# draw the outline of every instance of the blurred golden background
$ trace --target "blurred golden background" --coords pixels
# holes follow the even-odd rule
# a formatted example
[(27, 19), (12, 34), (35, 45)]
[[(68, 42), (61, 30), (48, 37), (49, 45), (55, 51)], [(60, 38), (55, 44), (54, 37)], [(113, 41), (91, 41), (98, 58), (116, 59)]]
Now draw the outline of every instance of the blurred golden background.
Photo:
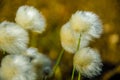
[[(95, 13), (99, 16), (103, 23), (103, 27), (104, 31), (100, 39), (97, 39), (91, 42), (90, 46), (94, 48), (97, 48), (100, 52), (104, 66), (103, 65), (103, 70), (100, 76), (94, 77), (96, 78), (88, 79), (83, 77), (83, 80), (120, 80), (120, 35), (120, 1), (118, 0), (0, 0), (0, 22), (6, 20), (10, 21), (15, 22), (15, 18), (16, 12), (18, 8), (19, 7), (23, 5), (28, 5), (36, 7), (38, 10), (42, 12), (45, 17), (47, 21), (47, 27), (46, 31), (42, 34), (38, 35), (34, 34), (32, 34), (30, 44), (30, 46), (33, 46), (38, 48), (40, 52), (44, 53), (45, 54), (50, 57), (54, 64), (61, 49), (60, 37), (59, 35), (60, 29), (64, 23), (65, 24), (68, 21), (72, 14), (76, 12), (78, 10), (87, 11), (91, 11)], [(70, 80), (70, 78), (72, 70), (72, 58), (73, 54), (72, 54), (65, 52), (60, 65), (58, 69), (57, 70), (57, 74), (52, 78), (49, 80)], [(1, 60), (3, 55), (1, 53)], [(77, 76), (77, 72), (75, 75)]]

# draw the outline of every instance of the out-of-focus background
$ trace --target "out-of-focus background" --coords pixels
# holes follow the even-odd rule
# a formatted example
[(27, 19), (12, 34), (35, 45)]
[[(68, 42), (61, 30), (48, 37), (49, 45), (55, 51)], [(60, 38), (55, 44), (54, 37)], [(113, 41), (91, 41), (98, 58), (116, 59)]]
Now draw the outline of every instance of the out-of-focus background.
[[(104, 31), (100, 39), (97, 39), (91, 42), (90, 46), (99, 50), (104, 66), (103, 65), (103, 70), (101, 73), (101, 75), (97, 76), (94, 78), (88, 79), (84, 77), (82, 77), (82, 80), (120, 80), (120, 1), (118, 0), (0, 0), (0, 22), (6, 20), (10, 21), (15, 22), (15, 18), (16, 12), (18, 8), (19, 7), (23, 5), (28, 5), (36, 7), (39, 11), (41, 11), (45, 17), (47, 21), (47, 26), (46, 31), (42, 34), (38, 35), (34, 34), (32, 34), (30, 44), (30, 46), (33, 46), (38, 48), (40, 52), (41, 52), (48, 56), (53, 61), (53, 65), (54, 64), (62, 48), (61, 46), (59, 33), (62, 26), (64, 24), (70, 19), (71, 15), (77, 11), (78, 10), (87, 11), (91, 11), (95, 13), (99, 16), (103, 23), (103, 27)], [(72, 60), (73, 54), (71, 54), (67, 52), (65, 52), (60, 65), (55, 76), (50, 79), (51, 80), (70, 80), (72, 69)], [(1, 60), (3, 55), (1, 54), (0, 53)], [(75, 73), (75, 78), (77, 75), (77, 73)]]

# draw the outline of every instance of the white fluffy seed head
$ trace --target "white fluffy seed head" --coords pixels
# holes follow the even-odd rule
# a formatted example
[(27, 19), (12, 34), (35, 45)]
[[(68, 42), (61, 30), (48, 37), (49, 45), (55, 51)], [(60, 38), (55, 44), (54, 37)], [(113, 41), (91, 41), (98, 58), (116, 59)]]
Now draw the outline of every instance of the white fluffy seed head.
[(30, 48), (27, 49), (27, 50), (24, 54), (29, 57), (31, 58), (31, 63), (33, 64), (35, 72), (38, 74), (38, 79), (40, 79), (46, 76), (48, 77), (49, 76), (52, 74), (52, 65), (51, 61), (48, 57), (41, 53), (39, 53), (37, 49), (32, 47)]
[(34, 71), (33, 72), (33, 67), (30, 62), (29, 58), (26, 57), (21, 55), (9, 55), (5, 57), (2, 61), (0, 71), (0, 78), (3, 80), (36, 80), (36, 75)]
[(72, 29), (73, 29), (73, 31), (79, 34), (81, 33), (82, 34), (86, 34), (90, 36), (90, 37), (99, 38), (102, 32), (102, 26), (101, 22), (96, 14), (92, 13), (93, 12), (82, 11), (78, 11), (74, 14), (73, 14), (70, 20), (70, 24)]
[[(66, 24), (62, 26), (60, 33), (61, 41), (62, 47), (67, 51), (71, 53), (75, 53), (77, 49), (78, 43), (79, 38), (78, 35), (77, 36), (71, 28), (71, 26), (69, 22), (66, 23)], [(87, 46), (89, 42), (88, 42), (87, 38), (86, 40), (84, 36), (81, 36), (80, 47), (81, 48)]]
[(76, 47), (77, 44), (76, 39), (70, 27), (70, 25), (71, 24), (67, 23), (66, 24), (62, 26), (60, 34), (62, 47), (67, 51), (73, 53), (76, 51), (77, 45)]
[(89, 77), (89, 78), (100, 74), (102, 65), (100, 56), (97, 51), (94, 50), (88, 47), (89, 48), (83, 48), (78, 51), (74, 56), (74, 61), (73, 62), (75, 69), (79, 72), (84, 76)]
[[(47, 65), (48, 64), (49, 66), (51, 64), (51, 60), (46, 56), (43, 54), (39, 52), (37, 48), (29, 47), (31, 48), (28, 48), (26, 52), (24, 54), (27, 56), (32, 58), (32, 61), (33, 63), (37, 61), (37, 60), (40, 61), (36, 64), (41, 64), (41, 67), (43, 65)], [(46, 63), (47, 63), (47, 64), (46, 64)]]
[(44, 31), (45, 31), (46, 26), (46, 22), (44, 17), (41, 12), (40, 14), (39, 12), (36, 8), (29, 6), (25, 5), (27, 6), (21, 6), (17, 11), (15, 20), (17, 24), (21, 25), (21, 27), (24, 27), (22, 28), (27, 29), (35, 32), (42, 33)]
[(7, 52), (11, 54), (17, 54), (21, 53), (25, 50), (26, 50), (28, 42), (29, 42), (28, 34), (24, 29), (17, 25), (17, 24), (5, 21), (1, 23), (0, 26), (0, 49), (2, 49), (2, 50)]

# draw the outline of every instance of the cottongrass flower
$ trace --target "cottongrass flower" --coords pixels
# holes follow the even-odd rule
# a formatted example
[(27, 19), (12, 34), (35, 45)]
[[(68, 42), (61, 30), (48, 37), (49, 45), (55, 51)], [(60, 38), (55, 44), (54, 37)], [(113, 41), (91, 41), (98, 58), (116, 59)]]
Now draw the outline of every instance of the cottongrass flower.
[(45, 30), (46, 26), (46, 22), (44, 17), (41, 12), (40, 14), (39, 11), (35, 8), (30, 6), (24, 5), (26, 6), (21, 6), (17, 11), (15, 20), (17, 24), (21, 25), (21, 28), (22, 26), (25, 30), (26, 29), (36, 32), (41, 33)]
[(79, 36), (80, 33), (82, 36), (85, 36), (83, 37), (89, 40), (91, 40), (93, 38), (99, 38), (102, 32), (102, 24), (98, 16), (95, 14), (91, 12), (85, 11), (77, 11), (75, 14), (74, 13), (70, 19), (70, 23), (71, 27), (75, 33), (76, 32)]
[(5, 57), (2, 61), (0, 71), (0, 78), (3, 80), (36, 80), (36, 75), (34, 71), (33, 72), (33, 67), (30, 62), (30, 59), (22, 55), (9, 55)]
[(28, 33), (22, 28), (16, 24), (11, 22), (3, 21), (5, 22), (0, 23), (0, 49), (2, 49), (2, 50), (7, 52), (11, 54), (19, 54), (23, 52), (25, 50), (26, 50), (28, 42), (29, 42)]
[(100, 56), (97, 51), (94, 50), (88, 47), (87, 48), (83, 48), (78, 51), (74, 56), (74, 59), (73, 64), (76, 70), (80, 73), (81, 73), (81, 75), (88, 77), (89, 77), (89, 78), (100, 74), (102, 65)]
[[(67, 51), (71, 53), (75, 53), (76, 52), (79, 38), (80, 37), (76, 36), (76, 35), (72, 29), (71, 30), (71, 26), (69, 22), (66, 23), (66, 24), (62, 26), (60, 33), (61, 43), (62, 47)], [(80, 48), (85, 47), (88, 45), (88, 40), (84, 39), (84, 37), (81, 37), (81, 43), (78, 44), (80, 44)]]
[[(60, 34), (62, 47), (67, 51), (71, 53), (75, 53), (77, 50), (78, 44), (80, 49), (81, 48), (88, 46), (88, 45), (91, 39), (92, 40), (94, 38), (99, 38), (102, 32), (102, 26), (101, 22), (98, 17), (98, 16), (91, 12), (88, 12), (78, 11), (74, 14), (73, 14), (69, 21), (70, 22), (68, 22), (64, 25), (62, 26)], [(79, 37), (80, 39), (80, 43), (78, 43), (79, 41)]]
[(46, 77), (49, 77), (52, 73), (52, 67), (51, 69), (52, 65), (51, 60), (46, 56), (44, 54), (37, 52), (39, 51), (35, 48), (32, 47), (28, 48), (26, 52), (23, 54), (31, 58), (31, 62), (34, 67), (35, 72), (38, 74), (38, 79), (42, 79)]

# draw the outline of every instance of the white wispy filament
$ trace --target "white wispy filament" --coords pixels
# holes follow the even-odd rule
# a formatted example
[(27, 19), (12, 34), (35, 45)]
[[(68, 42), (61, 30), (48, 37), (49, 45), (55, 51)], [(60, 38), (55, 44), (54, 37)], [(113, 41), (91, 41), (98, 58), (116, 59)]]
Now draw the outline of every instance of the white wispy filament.
[(0, 71), (0, 78), (3, 80), (36, 80), (36, 75), (33, 70), (33, 67), (30, 62), (29, 58), (26, 57), (21, 55), (9, 55), (5, 57), (2, 61)]
[(88, 46), (89, 42), (94, 38), (99, 38), (102, 32), (102, 24), (100, 20), (97, 15), (91, 12), (83, 11), (77, 11), (76, 13), (72, 15), (72, 16), (68, 22), (62, 26), (60, 34), (62, 47), (67, 51), (71, 53), (75, 53), (76, 52), (79, 38), (80, 38), (80, 44), (79, 48), (82, 48)]
[(78, 51), (74, 56), (74, 59), (73, 64), (76, 70), (81, 73), (81, 75), (85, 76), (90, 78), (91, 77), (98, 75), (99, 75), (102, 69), (101, 70), (102, 64), (100, 56), (97, 51), (94, 50), (88, 47), (87, 48), (83, 48)]
[(11, 22), (3, 21), (5, 22), (0, 23), (0, 49), (2, 49), (2, 50), (7, 52), (11, 54), (17, 54), (21, 53), (25, 50), (26, 50), (29, 40), (28, 33), (22, 28), (16, 24)]
[(45, 30), (46, 26), (46, 22), (44, 17), (41, 12), (40, 14), (39, 11), (35, 8), (34, 7), (25, 5), (25, 6), (18, 7), (20, 8), (17, 10), (17, 11), (15, 20), (17, 24), (21, 25), (21, 28), (22, 26), (25, 30), (26, 29), (36, 32), (41, 33)]
[[(62, 26), (60, 34), (61, 42), (63, 48), (67, 51), (71, 53), (75, 53), (76, 52), (79, 38), (80, 37), (76, 36), (76, 35), (72, 29), (71, 30), (71, 26), (69, 22), (67, 23), (66, 24)], [(80, 48), (84, 47), (88, 45), (88, 40), (84, 39), (85, 38), (81, 36), (81, 39)]]
[(35, 72), (38, 74), (38, 79), (42, 79), (43, 77), (47, 77), (51, 75), (52, 71), (52, 65), (51, 61), (48, 57), (43, 54), (39, 52), (38, 52), (37, 48), (29, 47), (31, 48), (28, 48), (26, 52), (23, 54), (31, 58), (31, 62), (34, 67)]
[(102, 32), (102, 24), (98, 16), (95, 14), (91, 12), (85, 11), (77, 11), (75, 14), (74, 13), (70, 19), (70, 23), (72, 30), (78, 34), (81, 34), (86, 37), (87, 35), (87, 39), (95, 38), (99, 38)]

